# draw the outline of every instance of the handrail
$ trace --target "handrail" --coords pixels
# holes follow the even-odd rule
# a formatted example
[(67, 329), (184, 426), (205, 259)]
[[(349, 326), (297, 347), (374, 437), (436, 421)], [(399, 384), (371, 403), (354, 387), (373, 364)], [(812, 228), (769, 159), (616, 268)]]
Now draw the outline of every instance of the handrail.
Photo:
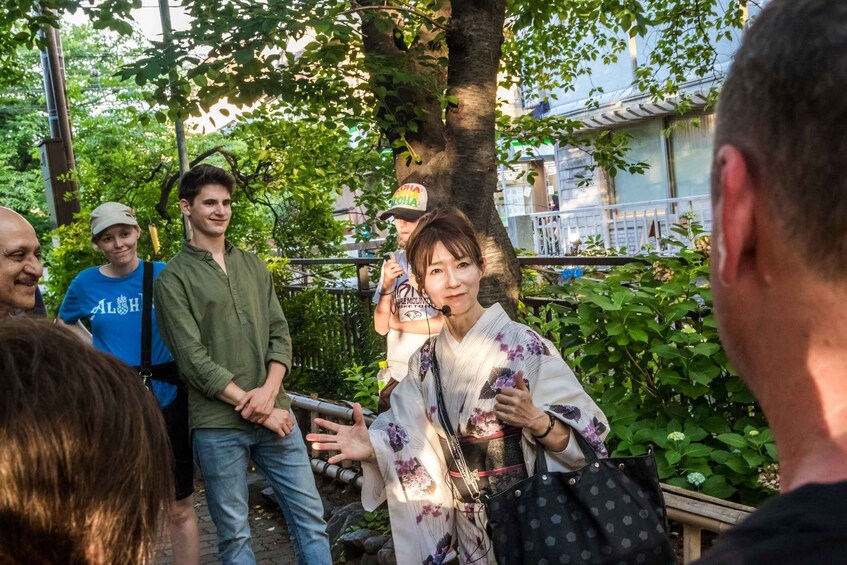
[[(683, 564), (689, 563), (700, 557), (702, 550), (701, 530), (722, 533), (745, 519), (755, 508), (727, 501), (670, 485), (661, 483), (669, 519), (682, 523), (683, 527)], [(308, 411), (310, 415), (310, 430), (317, 431), (314, 421), (315, 415), (320, 414), (327, 417), (348, 422), (352, 421), (353, 409), (347, 406), (314, 397), (308, 397), (290, 392), (292, 407)], [(329, 464), (313, 455), (311, 464), (314, 471), (343, 481), (361, 488), (361, 474), (343, 467)], [(369, 426), (376, 417), (372, 415), (365, 415), (365, 421)]]
[(635, 262), (643, 263), (647, 262), (646, 258), (635, 256), (576, 256), (522, 256), (518, 257), (518, 261), (521, 266), (538, 265), (569, 266), (615, 266), (624, 265)]
[[(620, 265), (646, 260), (642, 257), (634, 256), (555, 256), (534, 255), (530, 256), (517, 256), (520, 265), (533, 265), (606, 266)], [(305, 266), (314, 265), (370, 265), (382, 263), (382, 258), (331, 257), (329, 258), (293, 258), (288, 260), (288, 264)]]
[(377, 264), (381, 263), (384, 259), (377, 257), (324, 257), (320, 258), (292, 258), (288, 259), (288, 263), (292, 265), (324, 265), (328, 264), (349, 265), (355, 265), (359, 266)]
[[(379, 264), (384, 260), (381, 258), (333, 257), (329, 258), (292, 258), (287, 260), (290, 265), (303, 267), (327, 265), (348, 265), (355, 266), (357, 271), (355, 285), (344, 285), (333, 288), (331, 292), (336, 294), (340, 293), (339, 289), (356, 290), (361, 297), (367, 298), (373, 295), (374, 290), (371, 286), (370, 276), (368, 271), (370, 266)], [(523, 266), (616, 266), (628, 264), (634, 262), (645, 262), (646, 258), (629, 256), (518, 256), (518, 263)], [(308, 288), (308, 284), (291, 284), (286, 287), (293, 290)]]
[(634, 202), (620, 203), (588, 206), (533, 213), (528, 215), (533, 218), (544, 217), (550, 217), (562, 215), (579, 214), (631, 208), (666, 207), (670, 205), (691, 202), (705, 202), (710, 201), (710, 195), (697, 195), (699, 196), (681, 197), (651, 200)]

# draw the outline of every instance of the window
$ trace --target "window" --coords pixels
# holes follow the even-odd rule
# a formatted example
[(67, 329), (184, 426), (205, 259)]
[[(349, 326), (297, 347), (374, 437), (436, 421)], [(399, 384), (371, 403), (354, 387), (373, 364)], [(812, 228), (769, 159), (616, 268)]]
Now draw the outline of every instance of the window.
[(655, 120), (646, 124), (629, 127), (625, 130), (631, 137), (628, 144), (626, 159), (631, 162), (644, 162), (650, 166), (641, 174), (632, 174), (623, 170), (618, 170), (614, 180), (616, 202), (621, 204), (657, 200), (668, 198), (668, 183), (667, 160), (665, 156), (664, 141), (661, 121)]
[(623, 204), (664, 199), (673, 197), (688, 198), (710, 194), (710, 171), (715, 121), (714, 113), (699, 116), (670, 119), (670, 139), (665, 138), (662, 121), (655, 120), (646, 124), (629, 127), (624, 130), (631, 135), (626, 159), (631, 162), (644, 162), (650, 166), (642, 175), (619, 170), (614, 180), (615, 202)]
[(715, 114), (707, 114), (699, 117), (687, 118), (676, 118), (671, 121), (672, 128), (670, 140), (672, 162), (676, 197), (691, 197), (709, 194), (710, 188), (710, 169), (711, 165), (715, 119)]

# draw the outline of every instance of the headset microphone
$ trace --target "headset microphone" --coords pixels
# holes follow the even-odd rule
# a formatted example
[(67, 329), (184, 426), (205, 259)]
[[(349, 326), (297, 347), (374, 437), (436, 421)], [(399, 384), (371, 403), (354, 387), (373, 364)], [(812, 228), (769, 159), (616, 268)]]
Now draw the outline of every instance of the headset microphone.
[(442, 313), (445, 317), (449, 317), (452, 311), (449, 305), (445, 305), (440, 308), (434, 304), (431, 300), (428, 295), (422, 293), (422, 297), (426, 300), (428, 306), (433, 309)]

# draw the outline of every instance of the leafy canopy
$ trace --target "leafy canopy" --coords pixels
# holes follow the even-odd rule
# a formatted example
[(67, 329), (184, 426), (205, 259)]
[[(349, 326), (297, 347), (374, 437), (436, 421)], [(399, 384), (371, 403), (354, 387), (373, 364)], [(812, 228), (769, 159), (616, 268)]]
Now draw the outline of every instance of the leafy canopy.
[[(139, 84), (153, 84), (155, 102), (169, 107), (171, 116), (196, 114), (227, 97), (233, 103), (251, 104), (266, 97), (281, 99), (297, 108), (305, 117), (323, 117), (365, 129), (374, 129), (387, 137), (400, 156), (411, 159), (418, 157), (410, 140), (434, 118), (443, 119), (443, 112), (461, 102), (452, 92), (451, 71), (461, 64), (446, 46), (450, 37), (478, 33), (451, 16), (456, 7), (466, 1), (388, 1), (380, 4), (350, 0), (229, 2), (222, 6), (215, 0), (191, 0), (184, 4), (197, 23), (191, 29), (175, 34), (172, 44), (156, 43), (145, 56), (123, 70), (123, 77), (133, 77)], [(690, 79), (715, 76), (720, 48), (740, 33), (746, 3), (726, 0), (515, 0), (506, 3), (506, 23), (503, 29), (492, 31), (502, 36), (501, 86), (520, 85), (526, 95), (541, 102), (574, 90), (580, 81), (590, 80), (597, 68), (628, 58), (628, 42), (632, 38), (642, 46), (633, 84), (656, 99), (680, 95), (680, 86)], [(588, 138), (579, 134), (580, 122), (553, 116), (542, 119), (528, 115), (516, 118), (500, 115), (498, 124), (503, 141), (519, 140), (533, 145), (545, 141), (600, 147), (597, 157), (601, 165), (613, 170), (627, 165), (620, 140), (607, 135)], [(441, 116), (432, 116), (435, 109), (418, 96), (407, 96), (412, 91), (424, 90), (439, 102)], [(588, 105), (597, 105), (603, 88), (591, 88)], [(182, 70), (175, 82), (166, 70), (173, 68)], [(684, 95), (679, 103), (681, 112), (691, 105)], [(379, 42), (392, 41), (393, 47), (374, 45)]]

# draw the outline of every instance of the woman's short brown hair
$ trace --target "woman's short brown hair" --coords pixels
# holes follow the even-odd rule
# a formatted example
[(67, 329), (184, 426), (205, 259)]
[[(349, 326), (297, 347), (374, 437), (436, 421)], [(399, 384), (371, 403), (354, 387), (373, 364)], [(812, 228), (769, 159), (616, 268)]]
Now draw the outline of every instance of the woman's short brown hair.
[(480, 269), (484, 266), (482, 252), (472, 226), (466, 215), (456, 208), (448, 207), (437, 209), (423, 216), (412, 234), (406, 247), (407, 255), (412, 272), (416, 279), (420, 289), (425, 289), (426, 270), (431, 261), (437, 243), (442, 243), (455, 259), (466, 257)]
[(140, 377), (124, 363), (83, 343), (67, 329), (41, 321), (19, 318), (4, 318), (0, 320), (0, 546), (0, 563), (28, 563), (107, 564), (152, 563), (157, 538), (165, 509), (173, 498), (170, 452), (164, 422), (154, 396), (143, 388)]

